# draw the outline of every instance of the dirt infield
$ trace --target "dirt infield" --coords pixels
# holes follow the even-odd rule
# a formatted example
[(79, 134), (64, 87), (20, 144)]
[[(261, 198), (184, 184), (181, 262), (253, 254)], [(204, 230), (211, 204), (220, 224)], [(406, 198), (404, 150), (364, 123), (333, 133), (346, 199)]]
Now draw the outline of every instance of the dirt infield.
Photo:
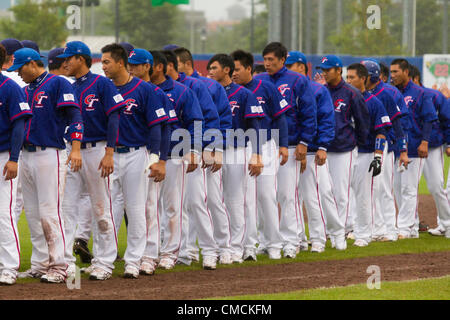
[[(0, 287), (0, 300), (32, 300), (36, 299), (87, 300), (138, 300), (145, 299), (166, 300), (191, 299), (250, 294), (278, 293), (306, 289), (365, 283), (370, 275), (366, 272), (369, 265), (376, 265), (380, 267), (382, 281), (390, 281), (409, 280), (450, 275), (450, 251), (437, 253), (408, 254), (341, 260), (312, 262), (304, 263), (300, 262), (263, 266), (250, 266), (230, 268), (220, 268), (214, 271), (201, 270), (158, 274), (149, 277), (142, 276), (137, 280), (124, 279), (120, 277), (113, 278), (105, 282), (95, 282), (85, 279), (81, 279), (81, 289), (69, 290), (66, 285), (42, 284), (38, 282), (19, 284), (9, 287)], [(436, 211), (431, 196), (421, 196), (419, 209), (420, 219), (432, 227), (436, 226)]]
[(25, 300), (33, 299), (90, 300), (137, 300), (145, 299), (168, 300), (184, 300), (236, 295), (274, 293), (286, 292), (304, 289), (347, 285), (361, 283), (365, 283), (370, 275), (366, 271), (369, 266), (376, 265), (380, 267), (382, 281), (406, 280), (433, 277), (438, 277), (450, 274), (450, 252), (436, 253), (410, 254), (331, 261), (325, 261), (306, 263), (293, 263), (265, 266), (226, 268), (209, 271), (204, 270), (158, 274), (148, 277), (143, 276), (136, 280), (114, 278), (104, 282), (95, 282), (82, 279), (80, 290), (68, 290), (66, 285), (56, 285), (36, 283), (21, 284), (9, 287), (3, 287), (0, 291), (0, 299)]

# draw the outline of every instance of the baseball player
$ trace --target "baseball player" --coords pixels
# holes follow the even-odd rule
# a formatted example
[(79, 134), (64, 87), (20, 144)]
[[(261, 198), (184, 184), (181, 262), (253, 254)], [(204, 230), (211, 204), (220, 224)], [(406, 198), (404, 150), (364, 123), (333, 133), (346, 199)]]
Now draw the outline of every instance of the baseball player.
[[(135, 48), (130, 54), (128, 65), (129, 70), (132, 75), (149, 83), (156, 94), (163, 102), (166, 112), (169, 116), (169, 120), (162, 126), (162, 141), (160, 157), (158, 164), (162, 168), (161, 175), (153, 180), (149, 180), (149, 190), (147, 200), (146, 212), (147, 228), (147, 242), (143, 257), (141, 262), (140, 273), (146, 275), (150, 275), (154, 274), (157, 264), (157, 260), (159, 256), (160, 241), (160, 232), (158, 210), (158, 202), (161, 186), (160, 182), (165, 178), (165, 166), (167, 161), (171, 129), (171, 125), (178, 121), (175, 110), (168, 98), (162, 89), (151, 83), (150, 75), (153, 71), (154, 58), (153, 54), (144, 49)], [(148, 149), (151, 149), (149, 145)]]
[(299, 176), (306, 168), (306, 161), (307, 147), (312, 141), (317, 132), (316, 104), (310, 84), (305, 76), (288, 70), (284, 65), (288, 54), (287, 49), (280, 43), (274, 42), (267, 45), (263, 51), (264, 65), (267, 72), (255, 76), (255, 80), (264, 80), (272, 82), (291, 107), (285, 114), (288, 122), (289, 145), (288, 154), (288, 162), (278, 170), (278, 181), (282, 181), (277, 188), (277, 199), (281, 206), (280, 229), (283, 239), (283, 256), (289, 258), (295, 258), (299, 244), (297, 231), (298, 225), (298, 210), (297, 201)]
[[(145, 250), (147, 238), (146, 221), (146, 216), (145, 212), (148, 193), (147, 188), (148, 180), (146, 170), (151, 169), (150, 177), (161, 175), (161, 168), (158, 166), (161, 142), (161, 124), (169, 119), (164, 107), (158, 99), (150, 85), (144, 81), (133, 77), (127, 70), (128, 56), (126, 50), (118, 44), (111, 44), (102, 48), (102, 65), (106, 76), (112, 80), (125, 102), (125, 107), (120, 110), (119, 130), (114, 151), (114, 168), (112, 186), (112, 198), (123, 196), (123, 203), (127, 213), (129, 223), (127, 229), (127, 247), (124, 257), (125, 263), (124, 278), (138, 278), (141, 261)], [(113, 209), (114, 217), (123, 215), (123, 208), (119, 202), (113, 202)], [(151, 148), (149, 153), (146, 149), (149, 144)]]
[(203, 143), (202, 160), (202, 167), (196, 169), (190, 174), (186, 176), (186, 195), (184, 205), (183, 224), (184, 224), (180, 254), (178, 259), (181, 263), (190, 264), (191, 258), (195, 253), (188, 254), (189, 249), (195, 247), (195, 238), (192, 234), (191, 229), (194, 224), (198, 238), (199, 244), (202, 249), (204, 267), (211, 269), (215, 269), (216, 264), (218, 247), (214, 239), (212, 218), (207, 206), (207, 198), (206, 167), (213, 161), (213, 151), (218, 147), (222, 148), (222, 135), (220, 131), (220, 121), (217, 109), (203, 81), (187, 76), (182, 72), (178, 72), (178, 60), (175, 54), (171, 51), (164, 51), (168, 62), (177, 67), (175, 68), (169, 68), (167, 74), (175, 80), (183, 84), (194, 91), (198, 99), (203, 114), (204, 122), (203, 131), (214, 136), (211, 142), (206, 141)]
[[(422, 86), (420, 72), (417, 67), (410, 65), (410, 76), (415, 84), (423, 88), (425, 95), (430, 97), (432, 101), (438, 116), (438, 121), (434, 122), (430, 137), (428, 157), (425, 160), (423, 172), (428, 188), (435, 201), (438, 215), (438, 229), (443, 230), (440, 234), (445, 234), (445, 230), (450, 229), (450, 204), (447, 191), (444, 187), (444, 160), (443, 156), (444, 151), (443, 147), (444, 143), (449, 144), (450, 140), (445, 140), (444, 132), (450, 127), (450, 110), (444, 108), (447, 100), (442, 93), (436, 90)], [(418, 214), (416, 218), (418, 219)]]
[[(17, 223), (14, 217), (13, 206), (17, 184), (18, 163), (20, 151), (24, 139), (23, 130), (25, 123), (32, 114), (32, 113), (23, 91), (14, 81), (0, 73), (0, 102), (2, 106), (0, 116), (0, 155), (1, 163), (3, 167), (3, 176), (0, 183), (0, 203), (1, 207), (0, 222), (1, 231), (0, 242), (0, 249), (2, 253), (0, 256), (0, 285), (11, 285), (16, 282), (17, 272), (20, 265), (20, 247), (17, 229)], [(7, 52), (3, 45), (0, 45), (0, 64), (3, 65)]]
[[(176, 81), (167, 74), (177, 72), (177, 67), (176, 62), (167, 63), (166, 55), (159, 52), (155, 53), (156, 60), (150, 80), (164, 91), (172, 103), (179, 121), (173, 125), (172, 130), (183, 129), (188, 131), (190, 135), (190, 143), (188, 143), (188, 150), (183, 150), (175, 149), (179, 143), (172, 133), (171, 146), (169, 152), (169, 158), (167, 162), (167, 175), (161, 186), (160, 205), (161, 211), (161, 223), (164, 230), (162, 243), (160, 254), (161, 259), (158, 266), (165, 269), (172, 269), (177, 261), (181, 245), (184, 225), (183, 214), (183, 209), (185, 197), (185, 185), (186, 173), (191, 174), (198, 166), (195, 158), (199, 151), (197, 148), (200, 142), (201, 149), (201, 139), (198, 130), (194, 130), (195, 121), (202, 123), (203, 119), (203, 114), (196, 95), (193, 91), (186, 86)], [(205, 265), (205, 268), (213, 268), (215, 264), (215, 256), (213, 265)], [(188, 164), (186, 169), (185, 158)]]
[(333, 193), (336, 198), (339, 216), (347, 231), (352, 231), (349, 221), (349, 203), (351, 183), (352, 167), (354, 164), (354, 158), (353, 151), (357, 145), (361, 146), (365, 144), (369, 131), (370, 121), (368, 109), (361, 93), (342, 79), (342, 61), (336, 56), (332, 55), (328, 55), (321, 58), (321, 63), (317, 68), (321, 69), (331, 95), (333, 102), (335, 114), (335, 137), (328, 149), (329, 171), (332, 179)]
[[(60, 189), (64, 187), (64, 174), (61, 175), (60, 166), (65, 165), (60, 162), (61, 151), (66, 147), (63, 138), (65, 126), (69, 123), (69, 131), (72, 141), (72, 150), (69, 155), (66, 163), (71, 163), (71, 169), (76, 172), (80, 170), (82, 161), (80, 150), (81, 142), (83, 135), (83, 125), (80, 107), (75, 98), (75, 93), (69, 82), (62, 78), (46, 72), (40, 56), (34, 49), (24, 48), (14, 52), (14, 64), (8, 71), (17, 71), (24, 81), (29, 84), (25, 89), (27, 100), (33, 112), (33, 117), (26, 123), (24, 149), (20, 171), (25, 211), (30, 230), (33, 249), (31, 265), (31, 275), (37, 276), (41, 275), (41, 281), (49, 283), (60, 283), (65, 281), (67, 265), (64, 257), (65, 239), (63, 220), (60, 210), (62, 200), (60, 196)], [(41, 221), (41, 230), (37, 227)]]
[(382, 168), (383, 155), (386, 147), (386, 139), (388, 130), (391, 126), (391, 121), (386, 111), (382, 102), (376, 97), (365, 89), (365, 83), (370, 76), (364, 64), (356, 63), (347, 67), (347, 82), (357, 89), (363, 94), (370, 116), (370, 132), (366, 142), (362, 145), (358, 146), (358, 155), (355, 163), (354, 176), (352, 180), (352, 187), (355, 193), (356, 204), (355, 231), (354, 229), (355, 240), (354, 245), (361, 247), (366, 246), (371, 242), (373, 235), (375, 203), (376, 196), (379, 192), (379, 178)]
[(10, 72), (6, 71), (13, 65), (13, 56), (14, 52), (22, 48), (24, 48), (23, 44), (18, 40), (16, 39), (9, 38), (1, 41), (1, 43), (5, 48), (7, 52), (7, 54), (4, 62), (2, 68), (4, 75), (10, 78), (16, 82), (19, 86), (23, 88), (27, 85), (22, 79), (16, 72)]
[[(255, 178), (261, 174), (263, 167), (261, 156), (261, 149), (258, 137), (260, 136), (261, 120), (265, 115), (255, 95), (249, 90), (235, 83), (231, 79), (235, 67), (233, 59), (225, 54), (217, 54), (209, 60), (207, 67), (210, 77), (222, 85), (227, 93), (233, 116), (233, 131), (228, 129), (225, 142), (226, 147), (223, 174), (224, 198), (226, 206), (230, 215), (231, 243), (232, 250), (231, 259), (233, 263), (241, 263), (245, 260), (256, 260), (256, 250), (252, 248), (246, 248), (244, 253), (245, 235), (247, 231), (246, 215), (252, 214), (256, 211)], [(244, 134), (243, 130), (250, 134), (250, 138)]]
[[(278, 205), (276, 197), (277, 181), (277, 173), (279, 164), (284, 165), (288, 159), (288, 129), (285, 114), (290, 106), (272, 83), (262, 80), (255, 80), (252, 75), (253, 57), (251, 53), (240, 50), (232, 52), (231, 56), (234, 60), (235, 66), (232, 79), (236, 83), (244, 86), (255, 94), (258, 101), (262, 107), (266, 116), (262, 120), (261, 127), (267, 130), (263, 140), (261, 150), (264, 167), (262, 173), (256, 179), (256, 186), (257, 204), (257, 212), (246, 214), (246, 234), (245, 247), (247, 251), (251, 250), (254, 251), (258, 242), (257, 225), (259, 225), (262, 239), (258, 248), (263, 247), (267, 250), (268, 255), (270, 259), (280, 259), (283, 241), (279, 230)], [(279, 138), (272, 136), (272, 129), (277, 130)]]
[(57, 57), (65, 59), (64, 66), (68, 76), (75, 77), (76, 81), (72, 84), (81, 107), (85, 129), (81, 147), (81, 153), (84, 165), (80, 171), (67, 173), (64, 199), (62, 205), (62, 210), (65, 221), (66, 247), (66, 260), (69, 264), (68, 270), (74, 270), (76, 260), (72, 253), (78, 212), (77, 205), (84, 185), (92, 203), (94, 227), (93, 234), (95, 252), (90, 273), (90, 280), (106, 280), (110, 278), (114, 267), (113, 263), (117, 254), (117, 236), (111, 206), (109, 175), (114, 171), (114, 148), (119, 127), (119, 110), (125, 106), (125, 101), (111, 81), (105, 77), (91, 73), (89, 69), (92, 64), (91, 51), (83, 42), (77, 41), (67, 42), (63, 53)]
[[(214, 154), (214, 164), (210, 166), (206, 169), (207, 190), (207, 205), (212, 217), (214, 228), (214, 238), (219, 247), (219, 263), (224, 264), (231, 264), (231, 254), (229, 216), (223, 199), (222, 176), (222, 163), (223, 153), (220, 148), (216, 148)], [(220, 120), (220, 128), (223, 138), (226, 139), (226, 130), (232, 128), (232, 115), (230, 105), (224, 88), (215, 80), (201, 76), (194, 68), (194, 64), (192, 55), (188, 49), (179, 47), (173, 51), (177, 55), (179, 72), (183, 72), (187, 75), (200, 80), (206, 85), (215, 105), (217, 109)], [(189, 231), (190, 245), (192, 248), (192, 240), (195, 240), (195, 230)]]
[(403, 171), (395, 170), (397, 190), (397, 194), (396, 199), (399, 210), (397, 219), (398, 235), (398, 239), (413, 238), (419, 238), (418, 225), (416, 226), (415, 219), (417, 215), (418, 201), (418, 187), (421, 175), (423, 170), (424, 160), (428, 155), (428, 146), (432, 129), (433, 122), (437, 120), (437, 115), (430, 97), (426, 96), (424, 90), (412, 82), (409, 77), (409, 64), (407, 60), (403, 59), (396, 59), (391, 62), (391, 79), (395, 86), (397, 86), (402, 93), (406, 104), (413, 117), (412, 125), (410, 130), (408, 130), (408, 157), (411, 158), (409, 164), (401, 167), (408, 169)]
[[(337, 207), (333, 193), (330, 175), (328, 170), (327, 149), (330, 143), (334, 140), (335, 130), (335, 120), (333, 103), (328, 89), (324, 86), (316, 82), (310, 81), (311, 86), (316, 100), (317, 108), (317, 133), (312, 143), (308, 146), (307, 163), (306, 169), (304, 173), (300, 175), (299, 186), (299, 206), (301, 209), (303, 200), (308, 216), (308, 226), (311, 245), (311, 252), (322, 253), (325, 249), (327, 234), (327, 230), (329, 230), (332, 246), (339, 250), (345, 250), (347, 247), (344, 224), (339, 218)], [(286, 61), (286, 66), (289, 70), (303, 74), (305, 77), (308, 73), (308, 63), (306, 57), (303, 53), (296, 51), (290, 51)], [(305, 232), (304, 228), (299, 228), (299, 238), (305, 242)], [(304, 226), (303, 220), (300, 226)], [(302, 213), (299, 217), (303, 218)]]
[(407, 152), (407, 140), (406, 131), (409, 126), (404, 123), (408, 123), (409, 113), (400, 92), (396, 88), (386, 84), (380, 79), (381, 71), (380, 67), (377, 62), (370, 60), (365, 60), (361, 62), (367, 69), (369, 76), (366, 81), (366, 90), (378, 98), (383, 104), (391, 120), (392, 128), (388, 133), (387, 140), (388, 150), (383, 156), (383, 162), (382, 169), (378, 183), (378, 191), (375, 195), (375, 208), (373, 226), (373, 240), (386, 241), (397, 241), (396, 218), (396, 212), (393, 193), (392, 195), (394, 168), (394, 153), (393, 151), (394, 143), (399, 146), (400, 153), (399, 160), (400, 165), (409, 163)]

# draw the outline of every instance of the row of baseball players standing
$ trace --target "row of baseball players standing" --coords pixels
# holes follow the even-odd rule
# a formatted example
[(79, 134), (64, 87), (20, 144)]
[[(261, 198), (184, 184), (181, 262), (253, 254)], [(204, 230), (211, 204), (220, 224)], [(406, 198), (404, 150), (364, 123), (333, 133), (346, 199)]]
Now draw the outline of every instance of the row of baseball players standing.
[[(74, 92), (58, 90), (64, 101), (58, 103), (68, 110), (82, 108), (83, 121), (65, 110), (64, 116), (72, 116), (70, 121), (60, 121), (53, 133), (62, 140), (61, 128), (70, 123), (68, 137), (72, 141), (68, 155), (73, 171), (67, 171), (66, 190), (55, 195), (56, 213), (52, 218), (43, 217), (40, 205), (29, 204), (24, 188), (25, 210), (29, 224), (35, 219), (32, 232), (33, 250), (31, 276), (40, 276), (43, 282), (63, 282), (66, 274), (64, 258), (60, 250), (65, 243), (65, 258), (72, 273), (75, 260), (71, 251), (77, 220), (77, 206), (83, 187), (90, 194), (94, 221), (94, 259), (89, 270), (91, 279), (104, 280), (110, 278), (117, 249), (117, 233), (125, 206), (128, 217), (128, 241), (125, 256), (125, 277), (137, 278), (139, 273), (152, 274), (158, 260), (160, 266), (170, 270), (178, 260), (188, 264), (196, 255), (193, 243), (196, 233), (203, 256), (203, 267), (215, 270), (217, 257), (221, 263), (242, 262), (242, 258), (256, 260), (256, 243), (267, 250), (270, 258), (278, 259), (282, 248), (286, 257), (295, 257), (296, 249), (300, 246), (296, 221), (302, 198), (307, 207), (313, 251), (323, 251), (327, 230), (336, 249), (346, 249), (345, 225), (335, 199), (345, 198), (345, 190), (350, 190), (351, 159), (356, 143), (348, 110), (355, 120), (358, 145), (363, 147), (370, 130), (373, 136), (365, 143), (371, 155), (376, 146), (379, 154), (383, 154), (386, 134), (382, 130), (394, 122), (398, 112), (387, 118), (381, 104), (368, 110), (357, 91), (339, 80), (335, 89), (344, 88), (333, 112), (317, 110), (311, 83), (303, 76), (286, 70), (284, 66), (287, 50), (280, 44), (269, 44), (263, 53), (268, 74), (259, 76), (268, 80), (252, 79), (251, 72), (253, 63), (251, 55), (240, 51), (233, 53), (234, 59), (226, 55), (215, 55), (208, 64), (211, 78), (218, 80), (222, 86), (210, 79), (200, 77), (194, 70), (193, 79), (177, 71), (178, 62), (184, 67), (193, 58), (186, 49), (173, 52), (151, 52), (138, 48), (128, 54), (122, 46), (112, 45), (103, 48), (102, 64), (105, 74), (114, 81), (90, 73), (90, 50), (82, 42), (67, 43), (62, 56), (67, 76), (75, 76)], [(39, 54), (28, 49), (16, 51), (14, 67), (29, 85), (25, 90), (33, 111), (41, 111), (46, 101), (55, 103), (42, 88), (52, 79), (68, 84), (42, 69)], [(255, 141), (246, 147), (246, 139), (231, 143), (226, 129), (264, 128), (280, 129), (278, 147), (272, 140), (262, 145)], [(56, 176), (62, 178), (65, 172), (58, 149), (65, 148), (60, 144), (31, 140), (28, 128), (25, 135), (24, 156), (57, 153)], [(355, 229), (356, 242), (365, 246), (371, 239), (371, 201), (360, 203)], [(181, 127), (190, 131), (192, 150), (183, 156), (185, 161), (168, 152), (176, 146), (168, 143), (171, 130)], [(208, 147), (194, 128), (195, 120), (203, 122), (203, 129), (220, 129), (224, 142), (217, 139)], [(336, 116), (336, 136), (344, 136), (337, 144), (336, 169), (331, 169), (333, 152), (329, 154), (330, 170), (319, 174), (320, 168), (325, 168), (327, 146), (336, 141), (333, 115), (344, 114), (341, 120)], [(374, 160), (361, 160), (360, 171), (364, 174), (370, 165), (377, 174), (382, 170), (380, 156), (376, 155)], [(321, 64), (326, 76), (333, 69), (339, 74), (339, 59), (327, 56)], [(341, 176), (335, 179), (346, 188), (332, 188), (330, 174), (340, 174), (345, 165), (349, 167), (347, 179)], [(395, 131), (397, 139), (405, 151), (406, 144), (401, 128)], [(37, 177), (43, 172), (39, 169), (27, 177), (34, 184), (42, 183)], [(277, 191), (278, 148), (284, 167), (278, 174), (279, 186)], [(370, 192), (370, 176), (366, 173), (361, 180)], [(194, 158), (202, 152), (203, 168), (198, 168)], [(306, 162), (307, 149), (317, 153)], [(44, 174), (46, 186), (53, 187), (47, 181), (52, 175), (48, 172)], [(55, 179), (60, 190), (64, 189), (63, 179)], [(407, 165), (409, 161), (402, 152), (399, 160)], [(151, 171), (149, 181), (143, 173), (148, 166)], [(49, 128), (47, 123), (39, 133), (44, 136)], [(225, 159), (222, 173), (222, 153), (225, 145)], [(281, 206), (281, 218), (278, 218), (277, 201)], [(252, 91), (232, 82), (231, 77)], [(29, 122), (31, 127), (38, 117), (34, 116)], [(114, 169), (111, 187), (108, 178)], [(378, 100), (367, 94), (367, 101)], [(58, 211), (62, 201), (62, 218)], [(164, 237), (160, 249), (160, 233)], [(368, 125), (369, 112), (373, 123)], [(316, 134), (316, 120), (320, 128)], [(325, 101), (327, 91), (322, 90)]]

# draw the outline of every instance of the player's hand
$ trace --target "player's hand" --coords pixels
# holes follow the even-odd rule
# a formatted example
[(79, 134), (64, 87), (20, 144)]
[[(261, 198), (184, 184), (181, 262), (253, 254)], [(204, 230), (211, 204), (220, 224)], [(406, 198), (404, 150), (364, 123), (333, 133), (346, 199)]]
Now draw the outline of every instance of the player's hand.
[(213, 152), (214, 163), (211, 167), (211, 171), (215, 173), (221, 169), (223, 165), (223, 152), (221, 151), (217, 151), (217, 150)]
[(303, 173), (306, 169), (307, 164), (307, 160), (305, 157), (305, 159), (300, 161), (301, 166), (300, 169), (300, 173)]
[(281, 158), (280, 165), (282, 166), (286, 164), (287, 162), (289, 157), (288, 148), (284, 147), (280, 147), (279, 150), (279, 157)]
[(421, 158), (427, 158), (428, 156), (428, 141), (423, 140), (417, 149), (418, 153), (418, 156)]
[(104, 178), (108, 177), (109, 175), (113, 173), (114, 169), (114, 156), (113, 158), (114, 153), (114, 149), (107, 146), (105, 154), (101, 161), (99, 165), (98, 170), (101, 170), (101, 177)]
[(316, 153), (315, 158), (315, 163), (319, 166), (320, 166), (324, 165), (327, 159), (327, 152), (323, 150), (319, 149)]
[(78, 172), (81, 168), (82, 164), (82, 160), (81, 153), (79, 149), (72, 148), (72, 149), (67, 159), (66, 164), (67, 166), (70, 162), (70, 167), (73, 172)]
[(306, 146), (302, 144), (298, 144), (295, 151), (295, 156), (297, 161), (301, 161), (305, 159), (306, 159), (307, 150), (307, 146)]
[(213, 152), (204, 150), (202, 154), (203, 163), (202, 164), (202, 168), (204, 169), (213, 165), (214, 163), (214, 161)]
[(155, 163), (149, 167), (151, 171), (148, 177), (150, 178), (154, 178), (155, 183), (156, 182), (160, 182), (164, 180), (165, 179), (166, 171), (166, 162), (163, 160), (159, 160), (159, 162)]
[(447, 147), (446, 149), (446, 153), (449, 158), (450, 156), (450, 147)]
[(319, 73), (316, 73), (314, 77), (314, 81), (320, 84), (325, 85), (326, 85), (326, 81), (324, 77), (323, 78), (323, 74)]
[(369, 167), (368, 173), (369, 171), (369, 174), (372, 170), (372, 176), (374, 177), (380, 174), (381, 172), (382, 165), (381, 154), (375, 154), (374, 158)]
[(188, 163), (186, 173), (188, 173), (192, 172), (196, 170), (198, 166), (198, 161), (196, 153), (192, 152), (191, 152), (184, 157), (184, 158)]
[(407, 152), (405, 151), (403, 152), (401, 152), (399, 159), (399, 167), (403, 165), (405, 169), (408, 169), (408, 166), (411, 161), (408, 156)]
[(252, 154), (252, 155), (248, 168), (250, 176), (254, 176), (255, 177), (259, 176), (262, 172), (264, 166), (263, 164), (261, 155), (257, 154)]
[(5, 179), (6, 181), (11, 180), (17, 177), (18, 167), (18, 163), (13, 161), (9, 161), (5, 164), (3, 172), (3, 176), (5, 176)]

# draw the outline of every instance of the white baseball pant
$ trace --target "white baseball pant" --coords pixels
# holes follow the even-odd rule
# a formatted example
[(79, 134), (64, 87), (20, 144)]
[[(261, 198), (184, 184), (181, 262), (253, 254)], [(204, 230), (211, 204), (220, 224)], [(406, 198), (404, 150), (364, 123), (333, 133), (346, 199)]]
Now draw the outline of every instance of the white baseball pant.
[(67, 265), (64, 257), (65, 249), (65, 245), (64, 222), (60, 208), (62, 203), (66, 168), (65, 164), (67, 155), (65, 151), (53, 148), (47, 148), (43, 151), (41, 147), (36, 147), (38, 151), (32, 152), (24, 150), (22, 153), (22, 162), (20, 168), (20, 177), (22, 185), (25, 212), (29, 228), (32, 245), (31, 269), (40, 273), (55, 272), (66, 276)]
[(124, 209), (126, 210), (128, 219), (127, 236), (127, 247), (124, 255), (125, 267), (129, 265), (135, 268), (139, 269), (146, 246), (147, 239), (146, 210), (148, 178), (146, 174), (145, 175), (148, 162), (148, 153), (146, 147), (130, 148), (130, 152), (124, 153), (114, 152), (114, 171), (112, 175), (112, 184), (111, 191), (113, 202), (112, 206), (114, 221), (117, 221), (116, 226), (116, 235), (120, 227), (120, 224), (123, 219)]
[[(230, 217), (231, 243), (231, 254), (242, 257), (244, 252), (245, 233), (247, 229), (246, 222), (247, 224), (246, 213), (247, 207), (251, 198), (255, 198), (253, 193), (247, 196), (248, 172), (248, 153), (246, 148), (242, 147), (236, 148), (227, 148), (224, 155), (223, 178), (223, 190), (225, 203)], [(253, 200), (254, 205), (257, 204)]]
[[(0, 259), (0, 274), (4, 269), (17, 276), (17, 272), (20, 266), (20, 250), (19, 235), (17, 229), (17, 225), (14, 213), (14, 208), (18, 178), (7, 181), (2, 176), (0, 179)], [(2, 169), (9, 160), (9, 152), (0, 152), (0, 164)]]
[[(423, 172), (427, 185), (429, 191), (433, 197), (435, 202), (439, 219), (439, 224), (446, 230), (450, 230), (450, 203), (447, 191), (444, 185), (444, 151), (442, 146), (435, 148), (430, 148), (428, 151), (428, 157), (425, 159), (424, 164)], [(417, 226), (420, 221), (416, 221)], [(419, 220), (418, 215), (416, 220)]]
[(185, 190), (186, 163), (181, 159), (169, 159), (166, 163), (166, 176), (162, 183), (160, 197), (159, 201), (161, 202), (160, 208), (162, 209), (161, 214), (161, 228), (164, 230), (162, 244), (160, 250), (160, 257), (172, 259), (173, 261), (177, 261), (181, 243), (182, 230), (184, 227), (183, 222), (183, 212), (182, 214)]
[(98, 167), (104, 155), (106, 146), (106, 142), (97, 142), (94, 148), (91, 144), (87, 144), (87, 148), (81, 150), (83, 164), (81, 170), (77, 172), (68, 171), (66, 177), (66, 184), (64, 198), (62, 205), (62, 210), (65, 223), (66, 247), (65, 255), (66, 261), (70, 264), (75, 264), (76, 259), (73, 253), (73, 246), (79, 211), (78, 205), (80, 201), (80, 197), (84, 185), (89, 195), (92, 204), (93, 222), (95, 220), (93, 234), (93, 259), (91, 263), (94, 267), (100, 268), (108, 272), (112, 272), (117, 254), (117, 236), (111, 206), (110, 178), (102, 178)]
[(186, 184), (185, 199), (183, 207), (183, 217), (184, 227), (182, 230), (182, 241), (179, 259), (191, 260), (189, 253), (195, 254), (195, 234), (197, 237), (199, 246), (202, 250), (203, 257), (217, 257), (218, 253), (218, 247), (214, 238), (214, 227), (212, 218), (207, 205), (207, 191), (206, 170), (201, 168), (201, 161), (196, 169), (186, 175)]
[(375, 216), (373, 236), (376, 237), (381, 236), (385, 236), (393, 240), (397, 240), (396, 213), (394, 194), (394, 171), (396, 170), (394, 152), (389, 152), (384, 154), (382, 166), (382, 170), (380, 174), (379, 185), (379, 191), (375, 196)]
[(353, 226), (351, 222), (352, 218), (350, 215), (350, 209), (351, 183), (354, 161), (355, 163), (355, 153), (351, 151), (339, 153), (329, 152), (328, 155), (329, 172), (332, 179), (332, 191), (335, 197), (337, 205), (339, 218), (344, 225), (347, 233), (353, 230)]
[(87, 192), (85, 187), (83, 185), (80, 197), (78, 206), (77, 227), (75, 233), (75, 239), (82, 239), (88, 242), (91, 236), (91, 231), (93, 228), (92, 211), (92, 207), (89, 195)]
[(231, 239), (230, 218), (229, 213), (225, 204), (223, 186), (223, 170), (221, 169), (216, 172), (212, 172), (211, 168), (207, 168), (207, 189), (208, 191), (207, 204), (212, 217), (214, 228), (214, 238), (218, 246), (219, 253), (220, 255), (231, 254)]
[(374, 158), (374, 153), (362, 153), (360, 152), (355, 162), (355, 166), (354, 175), (352, 179), (352, 187), (354, 191), (356, 204), (354, 232), (355, 239), (362, 239), (369, 243), (372, 239), (375, 209), (375, 196), (379, 191), (379, 175), (373, 178), (373, 173), (369, 171), (370, 165)]
[[(411, 161), (408, 166), (408, 169), (401, 172), (395, 170), (395, 182), (397, 204), (399, 209), (397, 219), (397, 226), (399, 235), (402, 235), (407, 237), (412, 236), (418, 236), (418, 223), (416, 226), (416, 217), (418, 214), (418, 188), (424, 165), (424, 159), (420, 158), (410, 158)], [(398, 167), (398, 158), (396, 161), (396, 167)]]
[[(18, 175), (16, 179), (16, 194), (13, 212), (14, 210), (14, 217), (16, 226), (20, 218), (21, 214), (23, 210), (23, 200), (22, 189), (20, 180)], [(20, 166), (22, 156), (22, 152), (19, 157), (18, 166)], [(18, 167), (18, 171), (20, 170)]]
[(283, 241), (279, 228), (280, 226), (278, 211), (277, 192), (277, 176), (280, 165), (279, 162), (280, 161), (276, 144), (274, 140), (270, 140), (262, 146), (262, 159), (264, 166), (262, 173), (256, 178), (258, 223), (260, 236), (259, 239), (263, 241), (260, 245), (265, 248), (278, 250), (282, 249)]
[[(145, 261), (154, 261), (158, 259), (161, 242), (160, 235), (160, 216), (158, 202), (161, 186), (162, 183), (156, 183), (151, 177), (148, 183), (148, 193), (146, 203), (146, 224), (147, 228), (146, 241), (146, 245), (142, 260)], [(146, 174), (149, 175), (150, 171)]]
[(298, 231), (299, 225), (300, 209), (298, 195), (298, 184), (300, 173), (300, 162), (295, 159), (295, 148), (288, 148), (289, 158), (287, 162), (284, 166), (280, 166), (278, 173), (278, 179), (279, 183), (277, 189), (277, 199), (281, 207), (280, 224), (280, 231), (283, 241), (283, 250), (295, 250), (299, 243)]
[(302, 199), (304, 203), (308, 217), (308, 227), (311, 243), (317, 243), (326, 244), (326, 237), (328, 231), (331, 237), (341, 237), (345, 235), (345, 229), (343, 223), (339, 217), (337, 206), (332, 189), (331, 179), (328, 168), (328, 160), (323, 166), (318, 166), (315, 162), (315, 154), (307, 154), (307, 166), (305, 172), (300, 175), (299, 190), (302, 190)]

